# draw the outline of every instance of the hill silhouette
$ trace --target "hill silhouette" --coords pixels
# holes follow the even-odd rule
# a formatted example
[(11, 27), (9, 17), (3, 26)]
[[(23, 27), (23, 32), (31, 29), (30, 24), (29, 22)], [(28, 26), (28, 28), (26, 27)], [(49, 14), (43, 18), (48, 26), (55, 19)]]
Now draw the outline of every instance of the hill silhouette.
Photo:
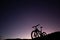
[(5, 39), (8, 40), (60, 40), (60, 32), (55, 32), (50, 34), (49, 34), (43, 37), (36, 38), (32, 39)]
[(31, 39), (5, 39), (8, 40), (33, 40)]
[(34, 40), (60, 40), (60, 32), (56, 32), (49, 34), (43, 37), (31, 39)]

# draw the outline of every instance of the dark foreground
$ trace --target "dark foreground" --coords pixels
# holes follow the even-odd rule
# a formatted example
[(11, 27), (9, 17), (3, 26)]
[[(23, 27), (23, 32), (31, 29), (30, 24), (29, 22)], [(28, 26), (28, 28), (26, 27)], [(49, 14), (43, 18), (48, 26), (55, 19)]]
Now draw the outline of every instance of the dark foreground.
[(50, 34), (49, 34), (43, 37), (36, 38), (32, 39), (5, 39), (8, 40), (60, 40), (60, 32), (55, 32)]
[(33, 40), (31, 39), (5, 39), (8, 40)]

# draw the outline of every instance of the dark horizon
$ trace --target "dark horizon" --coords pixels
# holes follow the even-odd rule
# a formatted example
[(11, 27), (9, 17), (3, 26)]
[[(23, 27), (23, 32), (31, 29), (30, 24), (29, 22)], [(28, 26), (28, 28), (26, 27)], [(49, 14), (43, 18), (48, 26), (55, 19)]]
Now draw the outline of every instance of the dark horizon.
[(18, 38), (12, 39), (4, 39), (7, 40), (55, 40), (60, 39), (59, 36), (60, 38), (59, 34), (60, 36), (60, 31), (56, 32), (55, 32), (47, 35), (43, 37), (40, 37), (32, 39), (22, 39)]
[[(49, 34), (50, 33), (58, 31), (60, 31), (60, 5), (58, 0), (53, 0), (45, 1), (31, 0), (2, 0), (1, 3), (1, 10), (0, 8), (1, 12), (0, 11), (1, 15), (1, 22), (0, 23), (1, 23), (0, 27), (1, 25), (0, 30), (0, 36), (3, 36), (3, 38), (31, 38), (31, 31), (33, 30), (32, 27), (33, 26), (38, 24), (42, 24), (40, 25), (43, 26), (43, 31)], [(38, 28), (40, 27), (39, 25)]]

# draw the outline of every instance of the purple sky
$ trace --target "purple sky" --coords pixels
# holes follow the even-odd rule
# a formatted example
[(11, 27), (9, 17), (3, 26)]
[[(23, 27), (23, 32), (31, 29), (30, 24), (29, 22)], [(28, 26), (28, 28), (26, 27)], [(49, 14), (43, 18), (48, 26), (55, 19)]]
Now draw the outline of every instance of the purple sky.
[[(12, 1), (2, 1), (1, 6), (1, 23), (0, 21), (1, 25), (0, 32), (0, 36), (3, 36), (5, 38), (32, 38), (30, 36), (32, 29), (33, 31), (32, 26), (33, 26), (37, 24), (40, 24), (44, 27), (43, 30), (44, 31), (47, 33), (51, 33), (56, 31), (60, 31), (60, 8), (59, 1), (50, 1), (52, 0), (48, 1), (36, 1), (38, 0), (34, 1), (28, 0), (30, 1), (26, 0), (21, 1), (13, 0), (15, 1), (10, 0)], [(39, 27), (39, 26), (38, 25), (38, 27)]]

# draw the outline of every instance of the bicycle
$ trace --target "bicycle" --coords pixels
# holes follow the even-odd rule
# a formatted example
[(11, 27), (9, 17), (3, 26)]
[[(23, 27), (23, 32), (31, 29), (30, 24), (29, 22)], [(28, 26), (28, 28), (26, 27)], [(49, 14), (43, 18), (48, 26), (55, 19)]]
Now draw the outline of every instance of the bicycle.
[(47, 32), (42, 32), (42, 27), (43, 28), (41, 25), (40, 30), (41, 28), (40, 32), (39, 29), (36, 27), (40, 25), (40, 24), (39, 23), (38, 25), (31, 27), (35, 29), (31, 32), (31, 38), (34, 39), (32, 38), (42, 37), (48, 34), (45, 33)]

